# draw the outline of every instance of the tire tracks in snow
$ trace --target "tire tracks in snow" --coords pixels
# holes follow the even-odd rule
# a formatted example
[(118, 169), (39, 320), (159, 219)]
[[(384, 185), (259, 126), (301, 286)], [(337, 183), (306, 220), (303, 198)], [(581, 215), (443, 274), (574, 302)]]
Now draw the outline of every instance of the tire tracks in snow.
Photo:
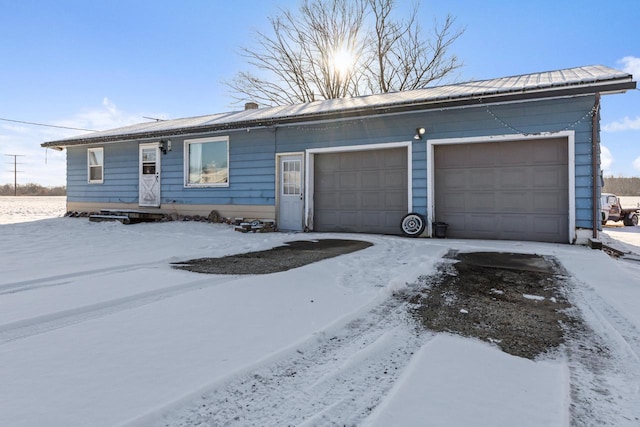
[(324, 425), (357, 425), (363, 421), (389, 391), (414, 353), (433, 335), (416, 326), (408, 314), (408, 303), (404, 299), (392, 296), (335, 331), (321, 332), (274, 362), (256, 368), (218, 384), (194, 398), (184, 407), (168, 407), (144, 419), (156, 421), (155, 426), (230, 426), (299, 425), (303, 426)]
[(59, 286), (68, 284), (74, 279), (86, 277), (97, 276), (114, 273), (128, 272), (168, 264), (166, 259), (161, 261), (155, 261), (147, 263), (141, 263), (93, 269), (91, 270), (78, 271), (73, 273), (63, 274), (41, 278), (23, 281), (8, 283), (0, 285), (0, 295), (17, 293), (42, 288)]
[[(345, 273), (340, 277), (341, 284), (346, 288), (353, 288), (354, 284), (362, 281), (362, 272), (366, 272), (366, 278), (368, 282), (380, 287), (388, 286), (392, 281), (397, 280), (397, 271), (390, 271), (387, 266), (391, 259), (396, 265), (408, 265), (409, 253), (416, 248), (420, 246), (420, 242), (404, 238), (393, 239), (386, 235), (386, 239), (379, 239), (373, 238), (369, 240), (375, 247), (380, 248), (382, 252), (373, 256), (368, 257), (363, 255), (346, 258), (340, 262), (349, 267)], [(416, 278), (424, 272), (420, 271), (411, 280)], [(408, 266), (409, 269), (416, 266)]]
[(567, 354), (571, 380), (571, 424), (577, 426), (588, 425), (611, 426), (640, 426), (640, 338), (640, 331), (618, 311), (592, 289), (579, 282), (570, 289), (569, 297), (574, 307), (579, 307), (578, 312), (583, 323), (570, 327), (570, 338), (567, 343)]
[[(230, 376), (225, 380), (215, 382), (209, 387), (145, 415), (126, 425), (181, 426), (185, 427), (291, 425), (311, 426), (318, 425), (355, 425), (361, 423), (379, 403), (392, 387), (415, 352), (434, 335), (416, 324), (409, 312), (409, 305), (406, 293), (419, 292), (421, 285), (409, 284), (402, 289), (403, 296), (395, 296), (385, 289), (381, 289), (381, 295), (377, 301), (350, 315), (348, 320), (344, 320), (319, 332), (304, 342)], [(337, 278), (346, 289), (361, 287), (393, 287), (399, 279), (386, 267), (390, 259), (402, 266), (416, 247), (409, 239), (381, 240), (374, 238), (370, 240), (379, 250), (369, 249), (340, 258), (339, 263), (346, 268)], [(422, 270), (412, 280), (410, 270), (406, 278), (411, 281), (421, 275)]]
[[(181, 284), (154, 290), (67, 310), (0, 325), (0, 345), (65, 327), (73, 325), (126, 310), (136, 308), (187, 293), (233, 281), (242, 278), (238, 276), (210, 276), (205, 278)], [(123, 266), (117, 269), (101, 269), (100, 273), (106, 270), (115, 271), (126, 271)], [(83, 274), (77, 273), (68, 277), (79, 277), (90, 275), (87, 271)]]
[[(153, 303), (168, 298), (207, 287), (229, 282), (244, 276), (208, 276), (202, 279), (178, 285), (150, 291), (102, 302), (17, 321), (0, 325), (0, 345), (17, 340), (115, 313)], [(29, 280), (0, 284), (0, 296), (51, 287), (66, 285), (77, 279), (117, 273), (123, 273), (166, 265), (169, 260), (162, 260), (145, 263), (130, 264), (79, 271)], [(359, 265), (365, 262), (356, 257), (347, 263), (355, 263)], [(371, 256), (364, 259), (371, 260)], [(343, 282), (348, 279), (343, 277)], [(402, 246), (397, 244), (392, 246)], [(384, 244), (380, 246), (389, 246)]]

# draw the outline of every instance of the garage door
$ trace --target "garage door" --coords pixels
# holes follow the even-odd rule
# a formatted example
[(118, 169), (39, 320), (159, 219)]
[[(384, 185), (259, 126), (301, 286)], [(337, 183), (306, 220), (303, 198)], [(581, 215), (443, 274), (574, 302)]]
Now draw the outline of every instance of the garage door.
[(435, 187), (435, 220), (448, 223), (447, 237), (468, 238), (522, 240), (568, 243), (568, 191), (567, 142), (565, 138), (519, 141), (507, 141), (470, 144), (434, 145)]
[(316, 154), (314, 160), (314, 230), (321, 231), (354, 232), (372, 233), (400, 234), (400, 222), (408, 210), (407, 171), (407, 148), (391, 148), (393, 149)]

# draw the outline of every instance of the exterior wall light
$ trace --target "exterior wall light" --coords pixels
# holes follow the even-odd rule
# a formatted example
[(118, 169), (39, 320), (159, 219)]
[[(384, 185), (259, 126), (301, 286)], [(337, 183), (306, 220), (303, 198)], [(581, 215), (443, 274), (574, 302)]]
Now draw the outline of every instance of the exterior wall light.
[(422, 127), (418, 127), (420, 128), (416, 128), (416, 134), (414, 137), (415, 140), (421, 140), (426, 131), (426, 129)]
[(172, 150), (172, 143), (170, 139), (166, 139), (168, 140), (161, 140), (159, 144), (159, 147), (163, 154), (168, 154), (166, 153)]

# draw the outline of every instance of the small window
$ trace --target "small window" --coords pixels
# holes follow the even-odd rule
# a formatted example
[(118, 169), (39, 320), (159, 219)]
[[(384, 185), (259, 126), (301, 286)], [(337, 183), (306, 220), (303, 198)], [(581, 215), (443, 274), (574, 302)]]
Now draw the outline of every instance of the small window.
[(103, 173), (104, 159), (103, 148), (89, 148), (88, 151), (88, 183), (103, 183)]
[(301, 160), (284, 160), (282, 166), (282, 184), (281, 186), (283, 195), (297, 195), (301, 193)]
[(157, 150), (154, 146), (154, 148), (142, 148), (142, 175), (155, 175), (156, 171), (157, 154)]
[(229, 170), (228, 165), (229, 161), (228, 142), (228, 137), (217, 137), (213, 138), (204, 138), (185, 141), (185, 187), (205, 187), (228, 186), (229, 182)]

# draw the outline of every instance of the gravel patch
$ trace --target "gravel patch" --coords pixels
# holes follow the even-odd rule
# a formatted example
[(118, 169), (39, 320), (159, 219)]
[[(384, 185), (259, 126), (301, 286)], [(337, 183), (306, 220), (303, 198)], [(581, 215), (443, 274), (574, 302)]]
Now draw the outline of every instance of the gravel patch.
[(480, 339), (494, 344), (509, 354), (532, 359), (555, 349), (564, 342), (565, 326), (576, 322), (566, 314), (570, 306), (563, 292), (566, 276), (555, 259), (538, 255), (499, 253), (483, 253), (463, 254), (451, 253), (447, 256), (451, 261), (442, 263), (435, 275), (420, 277), (422, 288), (420, 294), (409, 297), (412, 304), (412, 313), (425, 328), (439, 332), (447, 332)]
[(174, 263), (171, 264), (175, 268), (199, 273), (218, 274), (267, 274), (285, 271), (303, 266), (311, 263), (364, 249), (374, 244), (365, 241), (338, 239), (321, 239), (319, 240), (305, 240), (288, 242), (281, 246), (266, 250), (233, 255), (217, 258), (203, 258)]

